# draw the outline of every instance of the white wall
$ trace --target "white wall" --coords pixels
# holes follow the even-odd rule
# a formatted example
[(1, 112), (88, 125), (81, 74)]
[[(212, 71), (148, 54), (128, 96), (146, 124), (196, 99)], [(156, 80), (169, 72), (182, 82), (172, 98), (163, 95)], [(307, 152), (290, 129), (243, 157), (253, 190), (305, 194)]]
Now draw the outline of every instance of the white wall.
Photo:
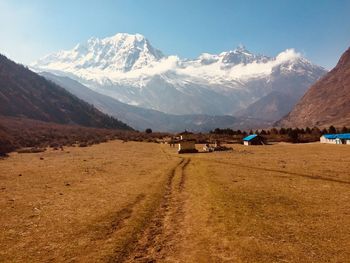
[(184, 142), (179, 143), (179, 146), (178, 144), (179, 148), (177, 149), (182, 150), (190, 150), (195, 149), (195, 141), (188, 141)]
[[(337, 144), (337, 142), (340, 143), (338, 142), (342, 140), (332, 139), (327, 139), (323, 136), (320, 137), (320, 142), (323, 143), (333, 144)], [(350, 146), (350, 140), (346, 140), (346, 143), (344, 144), (349, 144)]]
[(321, 143), (336, 144), (336, 140), (334, 139), (328, 139), (323, 136), (320, 137), (320, 141)]

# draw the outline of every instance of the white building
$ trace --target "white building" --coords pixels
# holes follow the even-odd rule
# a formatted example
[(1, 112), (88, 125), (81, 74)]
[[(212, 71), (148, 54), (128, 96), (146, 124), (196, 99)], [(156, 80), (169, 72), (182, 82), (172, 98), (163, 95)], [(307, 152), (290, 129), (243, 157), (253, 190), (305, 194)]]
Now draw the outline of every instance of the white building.
[(243, 138), (243, 144), (247, 146), (250, 145), (264, 145), (264, 141), (262, 137), (256, 134), (252, 134), (250, 135), (246, 136), (248, 137)]
[(198, 151), (195, 147), (195, 140), (181, 140), (178, 145), (178, 153), (197, 153)]
[(350, 145), (350, 133), (345, 133), (343, 134), (326, 134), (320, 137), (320, 141), (321, 143), (336, 144), (346, 144)]

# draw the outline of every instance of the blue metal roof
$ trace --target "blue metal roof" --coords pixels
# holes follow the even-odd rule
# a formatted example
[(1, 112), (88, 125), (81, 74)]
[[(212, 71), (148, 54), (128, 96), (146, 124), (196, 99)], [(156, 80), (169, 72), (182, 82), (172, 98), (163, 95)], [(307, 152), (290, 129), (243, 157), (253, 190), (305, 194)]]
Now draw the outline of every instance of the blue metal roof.
[(350, 140), (350, 133), (346, 133), (342, 134), (326, 134), (323, 136), (327, 139), (337, 139), (337, 138), (341, 139), (345, 139)]
[(244, 138), (243, 141), (250, 141), (258, 136), (255, 134), (251, 134), (253, 135), (250, 135)]
[(336, 139), (336, 137), (337, 139), (336, 134), (326, 134), (323, 136), (327, 139)]
[(346, 133), (342, 134), (339, 134), (337, 135), (339, 139), (350, 139), (350, 133)]

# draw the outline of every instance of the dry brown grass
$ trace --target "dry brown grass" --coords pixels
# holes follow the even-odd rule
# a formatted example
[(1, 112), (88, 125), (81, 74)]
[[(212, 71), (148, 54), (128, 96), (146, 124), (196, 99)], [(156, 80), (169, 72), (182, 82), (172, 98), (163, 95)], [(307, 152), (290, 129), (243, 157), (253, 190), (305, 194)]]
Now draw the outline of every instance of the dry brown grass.
[(175, 149), (165, 145), (145, 143), (113, 141), (86, 148), (67, 148), (63, 151), (49, 150), (41, 153), (25, 154), (11, 154), (9, 158), (0, 161), (0, 262), (45, 262), (49, 261), (108, 262), (149, 262), (153, 260), (160, 262), (348, 262), (350, 257), (350, 163), (349, 146), (310, 144), (298, 145), (282, 144), (270, 146), (250, 146), (233, 145), (235, 151), (197, 154), (177, 155)]
[(38, 262), (74, 260), (95, 262), (105, 260), (122, 249), (133, 237), (134, 228), (141, 224), (146, 219), (149, 208), (162, 190), (162, 186), (171, 166), (175, 165), (178, 159), (163, 155), (157, 144), (139, 143), (117, 141), (93, 146), (88, 148), (69, 148), (64, 151), (50, 151), (34, 154), (11, 154), (10, 158), (0, 161), (0, 187), (1, 191), (0, 206), (1, 211), (0, 222), (1, 227), (0, 236), (0, 261)]
[(202, 261), (221, 262), (225, 261), (236, 262), (349, 262), (350, 255), (350, 158), (348, 146), (325, 145), (317, 144), (296, 145), (282, 144), (284, 145), (250, 147), (236, 146), (234, 153), (219, 153), (199, 155), (192, 159), (187, 187), (188, 191), (188, 218), (189, 232), (188, 251), (186, 261)]

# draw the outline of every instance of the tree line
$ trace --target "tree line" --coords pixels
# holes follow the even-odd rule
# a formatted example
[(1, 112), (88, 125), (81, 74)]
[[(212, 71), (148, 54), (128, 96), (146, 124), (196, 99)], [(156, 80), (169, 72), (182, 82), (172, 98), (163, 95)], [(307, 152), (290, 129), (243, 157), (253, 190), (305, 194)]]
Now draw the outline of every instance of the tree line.
[(246, 136), (251, 134), (255, 134), (265, 136), (274, 136), (287, 137), (290, 141), (295, 142), (300, 142), (301, 136), (306, 136), (319, 137), (324, 134), (350, 133), (350, 128), (345, 127), (345, 126), (341, 128), (337, 128), (332, 125), (328, 128), (321, 129), (317, 127), (295, 128), (281, 128), (261, 129), (253, 131), (253, 130), (248, 131), (240, 130), (235, 130), (228, 128), (223, 129), (217, 128), (209, 132), (211, 134), (225, 135), (240, 136)]
[(278, 128), (264, 129), (254, 130), (256, 131), (251, 130), (249, 131), (235, 130), (228, 128), (220, 129), (222, 128), (217, 128), (209, 132), (212, 134), (235, 135), (248, 135), (252, 134), (265, 135), (286, 135), (292, 132), (299, 134), (311, 134), (320, 135), (327, 134), (350, 133), (350, 128), (345, 127), (345, 126), (341, 128), (335, 128), (332, 124), (329, 128), (325, 128), (321, 129), (317, 127), (311, 127), (313, 128), (308, 127), (304, 128)]

